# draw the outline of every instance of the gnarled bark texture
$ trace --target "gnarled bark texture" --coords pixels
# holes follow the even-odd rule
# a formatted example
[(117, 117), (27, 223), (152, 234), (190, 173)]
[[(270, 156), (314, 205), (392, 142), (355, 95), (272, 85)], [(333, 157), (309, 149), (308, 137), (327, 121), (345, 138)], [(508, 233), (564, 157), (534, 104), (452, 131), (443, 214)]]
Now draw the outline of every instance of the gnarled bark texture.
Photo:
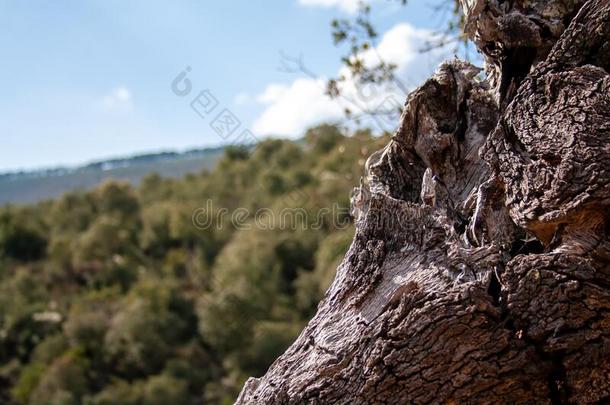
[(476, 68), (465, 62), (453, 61), (442, 64), (437, 73), (409, 96), (398, 130), (389, 145), (369, 158), (365, 184), (357, 189), (352, 203), (358, 226), (355, 238), (318, 312), (293, 345), (271, 367), (263, 378), (248, 380), (237, 402), (241, 404), (480, 403), (589, 403), (610, 401), (610, 237), (610, 0), (463, 0), (467, 31), (485, 57), (490, 80), (478, 81)]

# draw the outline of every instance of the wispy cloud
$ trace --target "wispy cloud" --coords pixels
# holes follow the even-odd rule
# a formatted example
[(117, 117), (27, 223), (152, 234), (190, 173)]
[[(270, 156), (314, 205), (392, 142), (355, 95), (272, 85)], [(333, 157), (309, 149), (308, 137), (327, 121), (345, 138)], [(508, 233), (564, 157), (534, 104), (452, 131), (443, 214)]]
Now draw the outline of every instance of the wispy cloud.
[(298, 0), (300, 5), (307, 6), (316, 6), (329, 8), (334, 7), (338, 8), (348, 13), (353, 14), (357, 12), (360, 4), (363, 1), (357, 0)]
[(102, 103), (105, 110), (110, 111), (131, 111), (134, 107), (132, 95), (130, 91), (124, 86), (119, 86), (111, 91), (110, 93), (103, 98)]
[(240, 105), (244, 105), (250, 102), (251, 102), (252, 98), (250, 94), (246, 92), (242, 92), (237, 94), (234, 98), (234, 104), (240, 106)]

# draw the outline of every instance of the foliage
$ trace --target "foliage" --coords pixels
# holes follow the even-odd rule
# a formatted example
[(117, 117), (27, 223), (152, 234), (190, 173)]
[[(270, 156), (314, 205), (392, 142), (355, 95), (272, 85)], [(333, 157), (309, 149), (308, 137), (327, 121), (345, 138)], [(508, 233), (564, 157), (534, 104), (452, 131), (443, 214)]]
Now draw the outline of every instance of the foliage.
[[(71, 192), (55, 200), (29, 206), (0, 208), (0, 376), (7, 384), (0, 385), (0, 398), (11, 397), (16, 404), (140, 404), (231, 403), (247, 376), (260, 375), (295, 338), (312, 315), (352, 238), (353, 226), (344, 227), (330, 216), (316, 216), (320, 209), (338, 206), (347, 211), (349, 190), (358, 183), (366, 157), (387, 141), (363, 130), (346, 136), (336, 125), (322, 125), (312, 129), (299, 141), (268, 140), (255, 145), (229, 147), (214, 169), (180, 179), (168, 179), (152, 174), (137, 187), (111, 180), (90, 191)], [(285, 207), (306, 212), (293, 227), (257, 223), (254, 213), (262, 207), (277, 218)], [(194, 226), (193, 215), (210, 200), (213, 204), (208, 213), (214, 216), (209, 227)], [(231, 216), (241, 207), (249, 210), (239, 227), (231, 225)]]
[[(407, 96), (408, 88), (397, 74), (397, 65), (386, 60), (376, 49), (379, 39), (379, 35), (372, 17), (372, 10), (379, 5), (372, 5), (365, 1), (360, 1), (358, 13), (354, 16), (349, 18), (334, 19), (331, 23), (331, 32), (334, 45), (346, 45), (346, 51), (341, 57), (341, 63), (343, 67), (341, 75), (327, 81), (326, 94), (333, 98), (345, 98), (349, 103), (350, 107), (345, 109), (346, 118), (359, 122), (367, 116), (383, 118), (395, 115), (394, 106), (380, 105), (374, 108), (364, 105), (357, 100), (349, 99), (343, 88), (343, 84), (352, 81), (357, 88), (368, 88), (367, 92), (375, 91), (371, 89), (389, 89), (393, 92)], [(450, 15), (445, 27), (437, 31), (419, 51), (424, 52), (453, 45), (454, 54), (462, 52), (468, 60), (468, 40), (463, 30), (463, 14), (460, 10), (460, 2), (456, 0), (440, 0), (433, 8), (434, 13), (438, 15)], [(408, 4), (407, 0), (394, 0), (404, 6)]]

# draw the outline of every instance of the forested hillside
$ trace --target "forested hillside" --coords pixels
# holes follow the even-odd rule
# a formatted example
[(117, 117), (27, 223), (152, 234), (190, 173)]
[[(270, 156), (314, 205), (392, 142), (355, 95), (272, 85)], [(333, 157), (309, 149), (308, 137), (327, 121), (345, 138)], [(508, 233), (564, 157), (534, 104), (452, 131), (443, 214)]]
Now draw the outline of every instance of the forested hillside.
[[(354, 234), (348, 213), (350, 189), (358, 184), (366, 157), (388, 141), (363, 130), (348, 137), (333, 126), (321, 126), (308, 131), (303, 142), (272, 140), (262, 142), (254, 148), (229, 147), (214, 169), (177, 180), (150, 175), (136, 188), (121, 182), (109, 181), (88, 192), (75, 192), (37, 205), (4, 207), (0, 212), (0, 403), (35, 404), (133, 404), (232, 403), (248, 375), (262, 375), (274, 359), (294, 340), (314, 312)], [(308, 213), (292, 223), (273, 222), (287, 206)]]

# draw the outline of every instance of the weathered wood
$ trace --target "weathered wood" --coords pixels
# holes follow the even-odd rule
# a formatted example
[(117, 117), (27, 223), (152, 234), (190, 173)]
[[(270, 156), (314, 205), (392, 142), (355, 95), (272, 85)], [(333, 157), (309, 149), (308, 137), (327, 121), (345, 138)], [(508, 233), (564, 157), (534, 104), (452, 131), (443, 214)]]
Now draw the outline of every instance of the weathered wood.
[(610, 401), (610, 243), (609, 239), (610, 169), (610, 1), (536, 1), (464, 0), (468, 31), (486, 58), (492, 82), (478, 82), (475, 67), (460, 61), (445, 62), (437, 73), (409, 96), (397, 133), (388, 145), (368, 160), (366, 181), (354, 192), (353, 209), (357, 216), (356, 236), (317, 312), (295, 343), (272, 365), (264, 377), (247, 381), (237, 404), (484, 403), (586, 403)]

